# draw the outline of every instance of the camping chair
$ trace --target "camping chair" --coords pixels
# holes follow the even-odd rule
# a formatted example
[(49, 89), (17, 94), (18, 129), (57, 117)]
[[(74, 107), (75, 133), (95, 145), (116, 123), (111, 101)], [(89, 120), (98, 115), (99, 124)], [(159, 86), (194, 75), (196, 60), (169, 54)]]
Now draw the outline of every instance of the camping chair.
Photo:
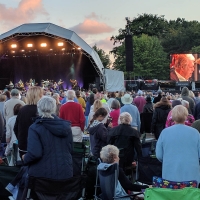
[(22, 199), (24, 199), (29, 200), (33, 198), (34, 200), (39, 199), (58, 200), (56, 199), (69, 200), (76, 200), (80, 198), (82, 190), (85, 184), (85, 177), (83, 176), (77, 176), (64, 180), (54, 180), (45, 178), (29, 177), (27, 189), (24, 192)]
[[(142, 192), (130, 195), (125, 195), (118, 197), (117, 198), (116, 191), (116, 190), (118, 182), (118, 175), (119, 167), (117, 163), (110, 165), (105, 171), (97, 169), (97, 173), (95, 189), (95, 200), (109, 200), (113, 199), (120, 200), (127, 200), (131, 198), (129, 197), (134, 197), (140, 194), (144, 194)], [(96, 193), (97, 189), (100, 186), (102, 194), (98, 197)], [(98, 178), (99, 180), (100, 185), (98, 185)]]
[(149, 188), (145, 190), (145, 200), (179, 200), (199, 200), (200, 198), (200, 191), (198, 188), (186, 187), (182, 189), (173, 190), (175, 189), (163, 188)]

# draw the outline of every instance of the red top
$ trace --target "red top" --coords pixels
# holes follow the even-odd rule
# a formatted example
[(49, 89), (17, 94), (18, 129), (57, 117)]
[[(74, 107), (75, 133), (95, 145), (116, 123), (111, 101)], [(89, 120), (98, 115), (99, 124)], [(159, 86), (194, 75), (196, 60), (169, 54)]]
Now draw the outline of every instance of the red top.
[(113, 127), (118, 126), (118, 120), (120, 113), (120, 109), (115, 109), (117, 110), (114, 110), (110, 112), (110, 116), (112, 117), (112, 123)]
[(79, 103), (72, 102), (68, 102), (64, 104), (63, 104), (60, 109), (60, 115), (59, 117), (65, 120), (67, 120), (71, 122), (71, 126), (73, 127), (76, 126), (80, 127), (82, 131), (84, 131), (85, 119), (82, 107)]

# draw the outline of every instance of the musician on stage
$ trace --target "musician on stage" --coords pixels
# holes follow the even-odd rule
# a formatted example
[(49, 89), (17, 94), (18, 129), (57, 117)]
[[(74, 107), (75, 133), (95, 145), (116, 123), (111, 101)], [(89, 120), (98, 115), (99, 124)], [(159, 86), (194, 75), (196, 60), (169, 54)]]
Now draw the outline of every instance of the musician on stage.
[(72, 89), (75, 90), (76, 90), (76, 88), (78, 84), (77, 80), (73, 79), (70, 79), (70, 81), (72, 84)]
[(63, 83), (64, 83), (61, 78), (58, 82), (58, 86), (59, 90), (64, 90)]

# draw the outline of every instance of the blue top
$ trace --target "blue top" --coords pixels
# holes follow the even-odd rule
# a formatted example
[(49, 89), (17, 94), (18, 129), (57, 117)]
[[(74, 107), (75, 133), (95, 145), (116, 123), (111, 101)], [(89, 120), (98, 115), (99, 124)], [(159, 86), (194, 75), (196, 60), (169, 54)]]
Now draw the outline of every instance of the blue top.
[(177, 124), (163, 130), (160, 135), (156, 147), (156, 156), (162, 163), (162, 178), (172, 181), (176, 181), (177, 182), (195, 180), (200, 183), (200, 167), (199, 163), (200, 155), (200, 135), (197, 130), (191, 127), (181, 124)]
[(131, 104), (125, 104), (122, 108), (121, 106), (120, 113), (120, 114), (124, 112), (128, 112), (132, 117), (132, 121), (131, 126), (136, 127), (137, 127), (137, 130), (140, 131), (140, 114), (137, 107)]
[[(61, 102), (62, 105), (68, 101), (67, 97), (64, 97)], [(74, 98), (74, 102), (78, 103), (78, 102), (77, 98)]]
[(71, 156), (73, 141), (72, 136), (71, 125), (69, 121), (63, 120), (55, 116), (54, 115), (54, 119), (46, 118), (38, 118), (30, 127), (28, 131), (28, 141), (27, 152), (24, 158), (24, 164), (29, 166), (29, 170), (28, 172), (30, 176), (36, 177), (40, 177), (59, 180), (64, 179), (71, 178), (73, 175), (73, 169), (72, 156)]
[(91, 105), (89, 101), (86, 102), (85, 116), (89, 116)]

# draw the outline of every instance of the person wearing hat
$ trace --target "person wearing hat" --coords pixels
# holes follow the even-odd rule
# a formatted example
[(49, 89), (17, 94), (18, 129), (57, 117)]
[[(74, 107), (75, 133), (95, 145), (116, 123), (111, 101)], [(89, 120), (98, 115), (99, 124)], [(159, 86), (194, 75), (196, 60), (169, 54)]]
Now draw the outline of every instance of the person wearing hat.
[(132, 105), (133, 99), (130, 95), (131, 94), (125, 94), (122, 98), (121, 96), (121, 100), (124, 105), (122, 108), (121, 106), (120, 113), (127, 112), (131, 115), (132, 119), (131, 126), (135, 128), (139, 131), (140, 131), (140, 114), (138, 108), (134, 105)]
[(146, 104), (145, 104), (143, 109), (143, 113), (153, 113), (153, 105), (152, 100), (150, 96), (147, 96), (146, 99)]
[(144, 105), (146, 104), (146, 100), (145, 99), (142, 95), (143, 95), (143, 92), (140, 90), (139, 90), (136, 97), (135, 97), (133, 101), (134, 101), (134, 103), (137, 107), (140, 113), (144, 112), (143, 111)]

